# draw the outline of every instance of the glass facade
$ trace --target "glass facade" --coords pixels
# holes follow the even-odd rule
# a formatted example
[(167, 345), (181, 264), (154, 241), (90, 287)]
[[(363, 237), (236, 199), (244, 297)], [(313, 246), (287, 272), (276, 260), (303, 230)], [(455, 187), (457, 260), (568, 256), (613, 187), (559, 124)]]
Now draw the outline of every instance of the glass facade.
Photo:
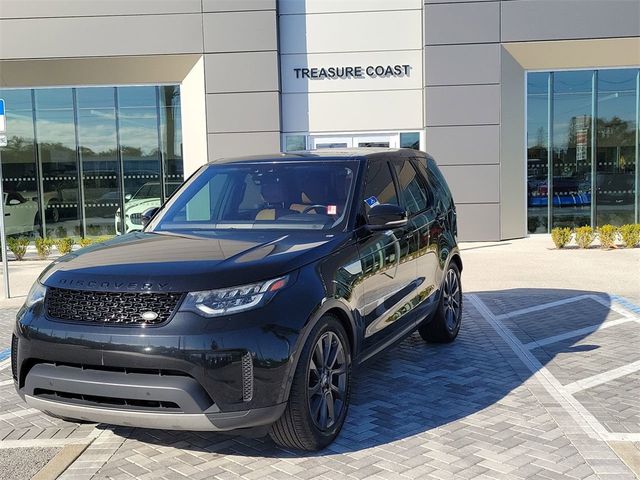
[(640, 68), (578, 71), (532, 72), (527, 75), (527, 173), (528, 233), (543, 233), (555, 227), (601, 226), (605, 224), (619, 225), (637, 222), (640, 209), (638, 167), (640, 136), (638, 121), (640, 114)]
[(183, 181), (182, 145), (179, 86), (119, 86), (113, 87), (46, 88), (38, 89), (2, 89), (0, 95), (6, 102), (8, 146), (1, 148), (5, 202), (5, 219), (7, 235), (34, 235), (52, 237), (92, 237), (119, 234), (141, 227), (141, 215), (144, 210), (160, 205)]

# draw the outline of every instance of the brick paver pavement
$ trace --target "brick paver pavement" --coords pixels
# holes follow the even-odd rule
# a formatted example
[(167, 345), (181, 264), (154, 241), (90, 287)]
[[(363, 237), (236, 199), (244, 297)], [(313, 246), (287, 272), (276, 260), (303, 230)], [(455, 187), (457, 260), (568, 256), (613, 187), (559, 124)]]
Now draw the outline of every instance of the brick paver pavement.
[[(338, 440), (325, 451), (311, 454), (281, 450), (266, 438), (249, 438), (217, 433), (178, 432), (70, 424), (25, 409), (10, 385), (0, 387), (0, 421), (6, 438), (18, 436), (26, 429), (32, 438), (50, 437), (54, 428), (65, 439), (75, 436), (92, 443), (61, 478), (165, 479), (244, 478), (248, 479), (423, 478), (631, 479), (636, 477), (609, 446), (608, 441), (640, 442), (638, 382), (638, 373), (625, 371), (608, 381), (608, 371), (634, 363), (639, 349), (627, 340), (640, 335), (638, 316), (603, 297), (565, 301), (583, 292), (518, 290), (467, 295), (460, 337), (451, 345), (427, 345), (416, 334), (357, 370), (348, 420)], [(585, 381), (589, 389), (571, 382)]]

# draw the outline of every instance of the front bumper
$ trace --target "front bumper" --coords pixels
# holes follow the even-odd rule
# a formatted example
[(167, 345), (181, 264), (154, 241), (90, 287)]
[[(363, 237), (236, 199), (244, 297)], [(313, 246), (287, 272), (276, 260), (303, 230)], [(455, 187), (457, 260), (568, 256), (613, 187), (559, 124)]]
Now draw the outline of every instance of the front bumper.
[(25, 394), (25, 402), (31, 407), (42, 411), (47, 414), (58, 417), (81, 420), (92, 422), (143, 428), (196, 431), (226, 431), (255, 426), (268, 425), (276, 421), (284, 411), (286, 403), (268, 407), (244, 411), (223, 413), (224, 412), (191, 414), (179, 413), (160, 413), (130, 410), (111, 409), (70, 404), (38, 398)]
[[(261, 309), (213, 319), (205, 319), (189, 312), (179, 312), (163, 325), (149, 327), (101, 325), (64, 322), (47, 318), (42, 304), (19, 312), (16, 324), (12, 367), (17, 390), (29, 405), (55, 416), (121, 425), (155, 428), (190, 430), (229, 430), (270, 424), (277, 420), (285, 408), (295, 352), (300, 336), (314, 304), (300, 284), (294, 284), (289, 295), (279, 295)], [(291, 298), (301, 302), (292, 306)]]

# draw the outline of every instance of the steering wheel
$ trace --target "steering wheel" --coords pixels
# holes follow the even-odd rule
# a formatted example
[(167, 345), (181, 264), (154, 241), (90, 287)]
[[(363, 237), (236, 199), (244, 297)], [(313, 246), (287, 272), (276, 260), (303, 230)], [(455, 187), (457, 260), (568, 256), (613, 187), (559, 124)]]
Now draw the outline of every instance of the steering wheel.
[(325, 205), (315, 204), (317, 205), (311, 205), (305, 208), (302, 212), (302, 214), (305, 214), (314, 209), (319, 208), (325, 209), (325, 211), (329, 208)]

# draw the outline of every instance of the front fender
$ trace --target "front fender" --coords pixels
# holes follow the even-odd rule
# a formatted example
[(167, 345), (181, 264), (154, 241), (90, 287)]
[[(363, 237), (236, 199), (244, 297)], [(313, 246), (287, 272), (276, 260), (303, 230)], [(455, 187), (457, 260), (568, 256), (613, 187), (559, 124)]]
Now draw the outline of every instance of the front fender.
[(289, 357), (289, 361), (288, 370), (286, 375), (279, 402), (284, 402), (288, 400), (293, 378), (295, 374), (301, 354), (310, 334), (325, 314), (329, 312), (336, 313), (351, 331), (347, 333), (351, 340), (351, 349), (352, 363), (359, 350), (361, 340), (356, 332), (358, 331), (356, 321), (349, 306), (343, 299), (335, 298), (324, 298), (309, 318), (307, 322), (301, 331)]

